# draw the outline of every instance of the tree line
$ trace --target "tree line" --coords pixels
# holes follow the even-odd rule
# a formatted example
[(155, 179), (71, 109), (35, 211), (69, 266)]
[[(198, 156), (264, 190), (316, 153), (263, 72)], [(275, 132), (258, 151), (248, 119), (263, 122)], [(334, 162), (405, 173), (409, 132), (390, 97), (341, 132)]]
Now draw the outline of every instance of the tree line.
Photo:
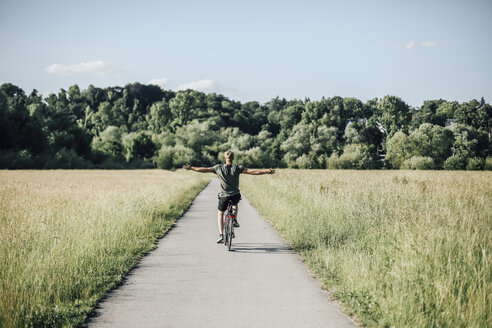
[(277, 97), (264, 104), (254, 101), (242, 103), (215, 93), (207, 94), (193, 90), (176, 91), (164, 90), (158, 86), (135, 83), (120, 87), (97, 88), (91, 85), (84, 91), (76, 85), (43, 98), (35, 89), (28, 96), (21, 88), (9, 83), (0, 85), (0, 168), (16, 169), (27, 168), (45, 169), (64, 168), (177, 168), (186, 163), (205, 166), (222, 161), (222, 153), (230, 148), (235, 151), (237, 161), (248, 167), (277, 167), (321, 169), (328, 168), (357, 169), (377, 169), (382, 168), (480, 170), (486, 167), (486, 160), (491, 154), (492, 107), (483, 99), (460, 103), (446, 100), (427, 100), (418, 108), (413, 108), (396, 96), (387, 96), (363, 102), (355, 98), (336, 96), (315, 101), (308, 99), (287, 100)]

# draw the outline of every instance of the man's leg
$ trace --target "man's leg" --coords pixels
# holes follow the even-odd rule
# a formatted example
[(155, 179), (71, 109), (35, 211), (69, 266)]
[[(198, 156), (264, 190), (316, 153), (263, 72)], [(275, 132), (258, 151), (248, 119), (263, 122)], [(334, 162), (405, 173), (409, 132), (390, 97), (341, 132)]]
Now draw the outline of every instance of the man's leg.
[(241, 199), (241, 195), (240, 194), (236, 194), (238, 195), (233, 196), (233, 202), (236, 204), (233, 204), (233, 210), (235, 214), (235, 218), (233, 221), (234, 227), (239, 228), (240, 226), (238, 222), (238, 204)]
[(218, 208), (218, 213), (217, 220), (218, 218), (217, 224), (218, 222), (219, 236), (220, 234), (218, 241), (217, 239), (217, 243), (223, 243), (223, 218), (225, 210), (225, 202), (227, 202), (229, 200), (225, 197), (219, 197)]
[(224, 212), (221, 212), (219, 209), (218, 214), (218, 221), (219, 235), (220, 235), (218, 240), (217, 241), (219, 244), (224, 242), (223, 239), (223, 218)]
[(218, 224), (219, 234), (223, 235), (223, 218), (224, 212), (218, 211)]
[(233, 210), (235, 214), (235, 218), (233, 222), (235, 228), (236, 227), (240, 227), (240, 226), (237, 219), (238, 217), (238, 205), (236, 204), (237, 205), (233, 205)]

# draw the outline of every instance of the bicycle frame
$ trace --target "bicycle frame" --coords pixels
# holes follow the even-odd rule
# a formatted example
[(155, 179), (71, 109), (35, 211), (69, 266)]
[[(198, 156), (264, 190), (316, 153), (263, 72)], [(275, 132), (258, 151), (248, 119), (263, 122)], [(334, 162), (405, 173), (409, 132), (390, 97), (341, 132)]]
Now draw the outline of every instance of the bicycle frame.
[(233, 205), (229, 200), (229, 203), (227, 207), (225, 214), (224, 212), (223, 227), (224, 245), (228, 248), (229, 252), (231, 250), (232, 240), (234, 233), (234, 228), (233, 221), (235, 217), (234, 208), (233, 209)]

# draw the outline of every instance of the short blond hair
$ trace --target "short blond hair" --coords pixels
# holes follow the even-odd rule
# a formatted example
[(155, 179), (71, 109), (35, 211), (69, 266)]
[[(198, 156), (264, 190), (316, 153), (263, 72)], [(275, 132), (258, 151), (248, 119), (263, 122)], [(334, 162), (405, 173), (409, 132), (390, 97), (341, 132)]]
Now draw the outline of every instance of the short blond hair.
[(234, 155), (233, 151), (229, 150), (227, 151), (224, 154), (227, 159), (228, 157), (231, 162), (234, 160)]

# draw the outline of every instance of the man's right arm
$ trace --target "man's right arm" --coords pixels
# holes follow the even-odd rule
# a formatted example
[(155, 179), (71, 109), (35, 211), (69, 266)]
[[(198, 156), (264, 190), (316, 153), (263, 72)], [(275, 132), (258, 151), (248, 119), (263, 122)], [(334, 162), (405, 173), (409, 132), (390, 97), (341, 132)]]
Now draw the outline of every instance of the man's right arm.
[(190, 165), (187, 164), (183, 166), (183, 169), (188, 170), (192, 170), (196, 172), (203, 173), (211, 173), (212, 171), (210, 167), (194, 167)]

